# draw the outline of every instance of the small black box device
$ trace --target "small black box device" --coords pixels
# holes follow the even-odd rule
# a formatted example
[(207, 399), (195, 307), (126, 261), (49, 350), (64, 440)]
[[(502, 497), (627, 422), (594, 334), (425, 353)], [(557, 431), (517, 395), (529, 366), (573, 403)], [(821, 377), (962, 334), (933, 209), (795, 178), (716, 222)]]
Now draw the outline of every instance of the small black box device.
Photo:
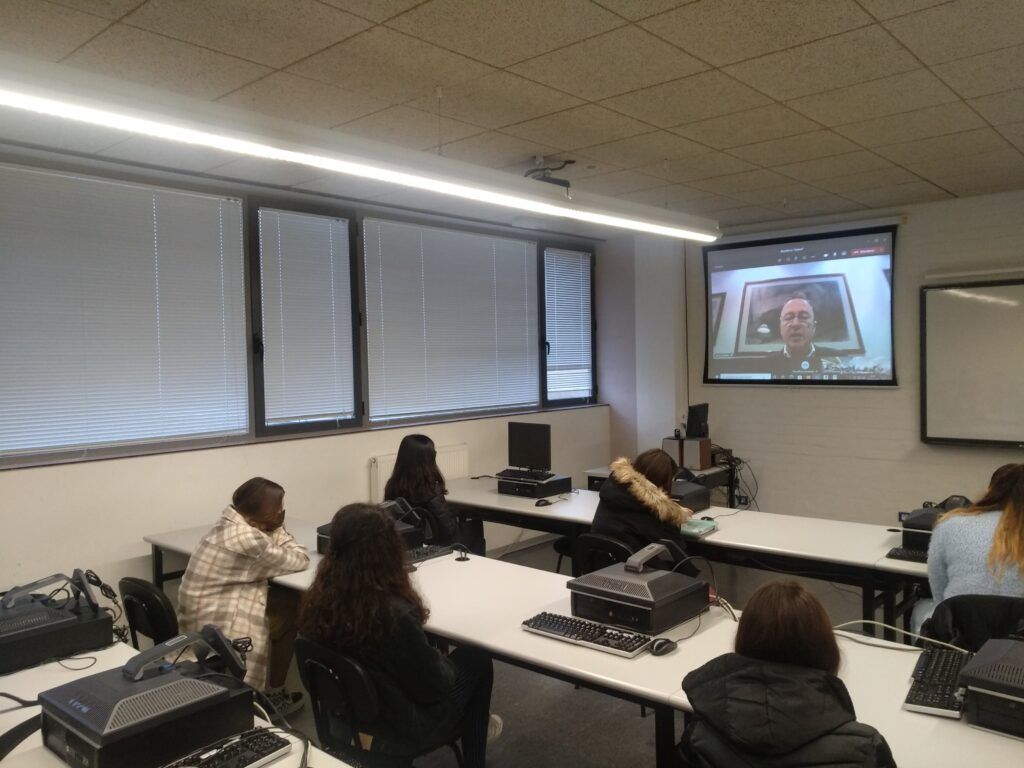
[(561, 475), (554, 475), (545, 480), (507, 479), (498, 478), (498, 493), (513, 495), (530, 498), (543, 498), (565, 493), (570, 493), (572, 489), (572, 481), (569, 476)]
[[(66, 657), (82, 652), (106, 647), (113, 642), (112, 619), (110, 614), (100, 608), (81, 570), (75, 570), (72, 578), (59, 574), (8, 591), (0, 601), (0, 675), (32, 666), (47, 660)], [(50, 599), (44, 594), (52, 592), (55, 585), (67, 584), (67, 598)], [(48, 587), (42, 595), (34, 593), (44, 587)]]
[(677, 477), (672, 483), (670, 497), (678, 502), (683, 506), (695, 512), (703, 511), (710, 507), (710, 490), (706, 487), (697, 483)]
[(967, 720), (970, 725), (1024, 739), (1024, 641), (1008, 639), (991, 639), (984, 644), (970, 661), (963, 666), (958, 677), (959, 685), (967, 688), (966, 704)]
[[(622, 627), (647, 634), (657, 634), (690, 619), (707, 610), (709, 606), (709, 585), (705, 582), (679, 573), (645, 568), (642, 563), (658, 554), (669, 554), (662, 545), (654, 544), (636, 554), (626, 563), (618, 563), (571, 580), (566, 584), (572, 593), (571, 602), (573, 616)], [(639, 559), (639, 571), (629, 565)]]
[[(394, 524), (400, 535), (407, 549), (423, 546), (425, 540), (423, 530), (412, 525), (395, 520)], [(327, 553), (330, 539), (331, 522), (317, 527), (317, 552), (322, 555)]]
[[(133, 658), (125, 667), (98, 673), (40, 693), (43, 744), (69, 765), (79, 768), (156, 768), (197, 748), (253, 727), (253, 691), (238, 678), (244, 674), (244, 665), (226, 642), (212, 646), (235, 675), (219, 674), (204, 677), (206, 669), (201, 662), (188, 662), (170, 667), (162, 656), (193, 644), (201, 633), (182, 634)], [(202, 631), (203, 635), (220, 631), (208, 626)]]
[(928, 551), (933, 529), (940, 515), (947, 510), (939, 508), (923, 508), (912, 511), (903, 521), (902, 546), (907, 549)]

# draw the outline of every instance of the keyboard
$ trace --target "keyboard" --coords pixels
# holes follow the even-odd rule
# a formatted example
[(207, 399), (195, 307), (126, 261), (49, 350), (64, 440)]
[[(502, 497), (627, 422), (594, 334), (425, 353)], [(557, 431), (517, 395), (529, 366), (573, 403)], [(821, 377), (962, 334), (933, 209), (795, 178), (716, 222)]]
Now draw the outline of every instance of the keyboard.
[(922, 550), (910, 549), (902, 547), (895, 547), (890, 549), (886, 556), (887, 558), (922, 563), (927, 563), (927, 550)]
[(579, 618), (544, 612), (524, 621), (521, 627), (526, 631), (629, 658), (633, 658), (648, 648), (652, 641), (652, 637), (623, 629), (619, 629)]
[(508, 479), (534, 481), (544, 481), (554, 476), (552, 473), (543, 471), (510, 469), (505, 469), (496, 473), (497, 478)]
[(929, 646), (921, 653), (912, 675), (912, 683), (903, 705), (903, 709), (957, 719), (961, 717), (963, 706), (963, 691), (958, 682), (959, 671), (973, 655), (941, 647)]
[(414, 547), (407, 550), (408, 559), (410, 563), (415, 564), (423, 562), (427, 560), (448, 555), (454, 551), (453, 547), (430, 544), (425, 544), (418, 547)]
[(196, 750), (186, 756), (164, 766), (164, 768), (258, 768), (274, 761), (291, 751), (291, 741), (265, 728), (255, 728)]

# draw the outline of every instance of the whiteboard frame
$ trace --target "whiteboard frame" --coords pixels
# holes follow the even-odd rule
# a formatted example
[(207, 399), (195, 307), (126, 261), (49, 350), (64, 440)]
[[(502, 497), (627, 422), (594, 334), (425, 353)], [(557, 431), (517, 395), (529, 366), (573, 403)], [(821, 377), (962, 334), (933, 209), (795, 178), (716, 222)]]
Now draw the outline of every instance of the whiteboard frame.
[(1018, 440), (1013, 441), (950, 437), (929, 436), (927, 425), (927, 393), (928, 389), (927, 374), (927, 297), (929, 291), (1010, 286), (1024, 286), (1024, 278), (1017, 279), (948, 283), (933, 285), (921, 285), (920, 290), (920, 437), (922, 442), (930, 444), (959, 445), (967, 445), (1008, 448), (1024, 448), (1024, 435)]

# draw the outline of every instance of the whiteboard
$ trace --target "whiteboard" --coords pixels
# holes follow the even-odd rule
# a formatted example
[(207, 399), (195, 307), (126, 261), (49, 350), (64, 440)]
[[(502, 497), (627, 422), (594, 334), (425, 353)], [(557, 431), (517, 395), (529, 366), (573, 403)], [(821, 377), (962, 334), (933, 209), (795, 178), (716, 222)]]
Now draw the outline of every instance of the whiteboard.
[(926, 442), (973, 443), (1024, 447), (1024, 280), (921, 287), (922, 372), (922, 439)]

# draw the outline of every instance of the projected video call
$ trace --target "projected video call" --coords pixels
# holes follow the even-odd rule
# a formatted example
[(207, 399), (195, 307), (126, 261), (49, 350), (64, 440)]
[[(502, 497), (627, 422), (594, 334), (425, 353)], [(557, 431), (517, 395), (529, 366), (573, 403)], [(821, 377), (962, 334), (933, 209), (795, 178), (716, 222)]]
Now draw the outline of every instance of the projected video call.
[(708, 315), (705, 382), (847, 384), (895, 384), (892, 333), (892, 277), (894, 226), (790, 239), (704, 247)]

